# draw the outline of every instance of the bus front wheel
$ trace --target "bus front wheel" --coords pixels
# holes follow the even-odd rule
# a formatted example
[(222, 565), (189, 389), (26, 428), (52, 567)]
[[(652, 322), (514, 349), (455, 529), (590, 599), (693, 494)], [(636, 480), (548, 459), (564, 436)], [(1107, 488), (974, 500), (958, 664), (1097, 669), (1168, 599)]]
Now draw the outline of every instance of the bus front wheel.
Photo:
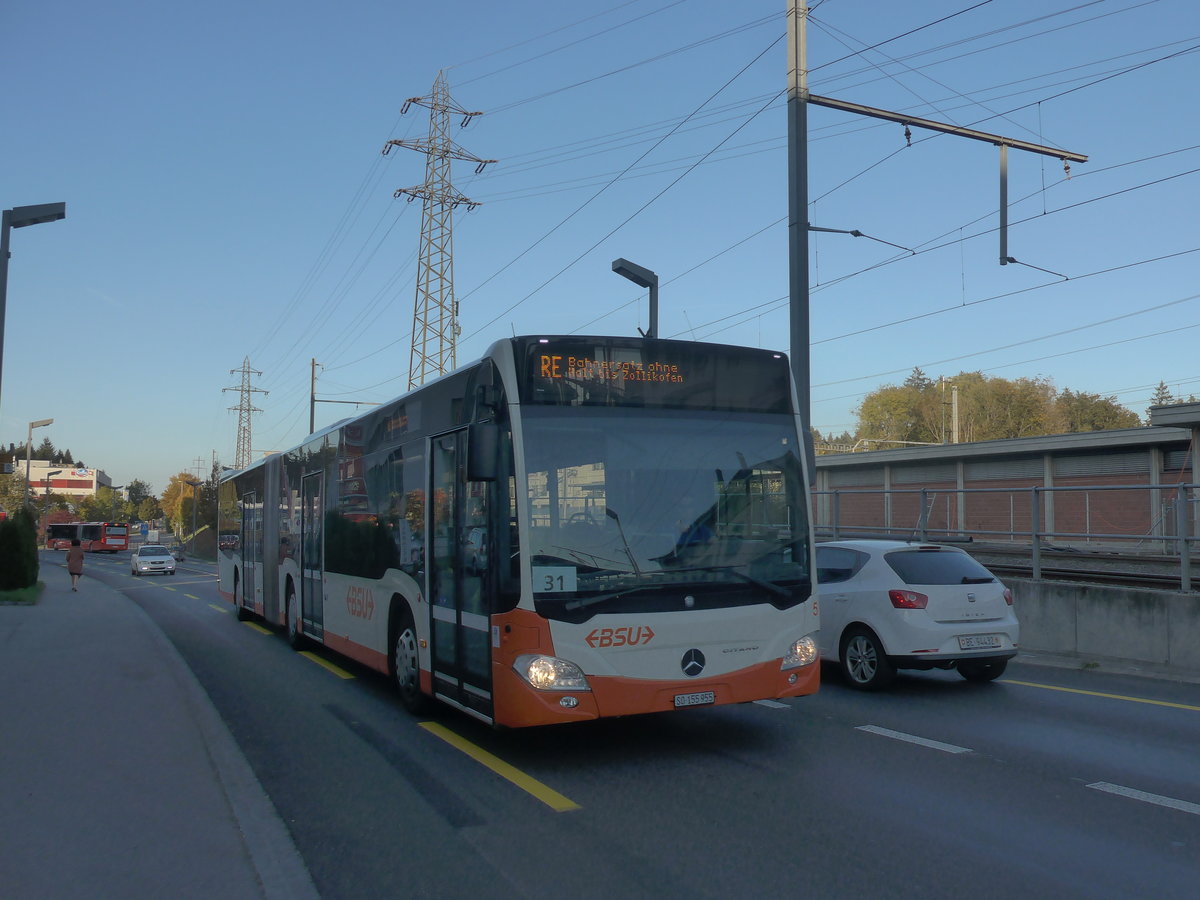
[(413, 617), (407, 605), (402, 603), (399, 613), (400, 617), (393, 654), (393, 665), (398, 692), (402, 703), (409, 712), (415, 715), (427, 714), (431, 706), (429, 698), (421, 691), (419, 666), (418, 643)]

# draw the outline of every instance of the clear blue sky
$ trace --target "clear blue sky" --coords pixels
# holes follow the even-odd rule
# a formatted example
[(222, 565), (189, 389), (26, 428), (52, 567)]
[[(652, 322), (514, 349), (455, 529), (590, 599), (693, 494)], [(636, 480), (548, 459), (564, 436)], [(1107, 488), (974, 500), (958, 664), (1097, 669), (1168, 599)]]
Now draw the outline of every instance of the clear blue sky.
[[(56, 418), (37, 432), (123, 483), (139, 477), (161, 493), (173, 473), (235, 458), (238, 369), (246, 357), (257, 370), (253, 450), (283, 449), (307, 433), (310, 359), (319, 361), (318, 398), (386, 401), (406, 388), (421, 209), (391, 194), (424, 181), (424, 157), (406, 150), (380, 155), (385, 141), (426, 136), (427, 111), (399, 112), (406, 98), (426, 95), (442, 68), (461, 107), (486, 113), (453, 136), (469, 152), (499, 161), (482, 175), (456, 164), (455, 186), (482, 206), (455, 214), (455, 279), (461, 314), (460, 363), (476, 358), (493, 339), (514, 333), (590, 332), (632, 334), (646, 325), (645, 292), (609, 271), (621, 255), (660, 274), (661, 334), (787, 350), (785, 0), (636, 0), (588, 5), (532, 0), (505, 3), (261, 2), (13, 2), (1, 7), (0, 205), (67, 202), (66, 221), (13, 231), (0, 419), (0, 441), (20, 443), (31, 419)], [(884, 242), (825, 233), (812, 238), (812, 423), (825, 432), (851, 430), (863, 395), (920, 367), (930, 377), (974, 370), (1009, 378), (1045, 376), (1061, 388), (1111, 395), (1141, 415), (1160, 379), (1179, 394), (1198, 393), (1200, 123), (1193, 94), (1200, 75), (1200, 18), (1193, 0), (1005, 0), (825, 1), (814, 5), (808, 37), (812, 92), (1088, 154), (1066, 180), (1058, 160), (1011, 151), (1009, 253), (1026, 265), (998, 266), (998, 151), (990, 145), (915, 130), (907, 147), (902, 126), (814, 107), (809, 116), (811, 223), (825, 228), (858, 229)], [(350, 413), (353, 406), (317, 404), (318, 428)]]

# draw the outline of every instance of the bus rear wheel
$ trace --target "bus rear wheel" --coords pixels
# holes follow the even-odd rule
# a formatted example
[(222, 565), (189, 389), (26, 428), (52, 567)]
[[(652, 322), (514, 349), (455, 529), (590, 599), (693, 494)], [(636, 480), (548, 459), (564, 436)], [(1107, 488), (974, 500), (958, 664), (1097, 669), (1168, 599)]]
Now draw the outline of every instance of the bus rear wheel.
[(393, 652), (393, 668), (397, 689), (402, 703), (409, 712), (415, 715), (424, 715), (431, 709), (430, 698), (421, 691), (419, 666), (418, 643), (413, 617), (407, 605), (402, 605), (396, 639)]
[(240, 580), (239, 573), (235, 571), (233, 588), (235, 612), (237, 620), (241, 622), (250, 620), (252, 614), (241, 604), (240, 589)]
[(301, 620), (301, 613), (294, 589), (289, 586), (286, 599), (286, 609), (287, 637), (289, 645), (295, 650), (300, 650), (304, 648), (306, 643)]

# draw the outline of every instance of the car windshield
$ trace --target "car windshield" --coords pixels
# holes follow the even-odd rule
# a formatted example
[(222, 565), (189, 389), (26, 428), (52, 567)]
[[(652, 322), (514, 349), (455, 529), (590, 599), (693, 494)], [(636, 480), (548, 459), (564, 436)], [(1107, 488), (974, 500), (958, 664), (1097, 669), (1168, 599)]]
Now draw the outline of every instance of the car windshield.
[(715, 606), (768, 602), (787, 607), (808, 598), (807, 536), (801, 467), (793, 418), (785, 415), (661, 410), (524, 408), (524, 442), (529, 480), (528, 513), (533, 581), (539, 613), (556, 618), (582, 618), (596, 611), (651, 610), (689, 595), (692, 605)]
[(139, 556), (166, 556), (170, 555), (165, 547), (159, 546), (148, 546), (142, 548), (139, 552)]

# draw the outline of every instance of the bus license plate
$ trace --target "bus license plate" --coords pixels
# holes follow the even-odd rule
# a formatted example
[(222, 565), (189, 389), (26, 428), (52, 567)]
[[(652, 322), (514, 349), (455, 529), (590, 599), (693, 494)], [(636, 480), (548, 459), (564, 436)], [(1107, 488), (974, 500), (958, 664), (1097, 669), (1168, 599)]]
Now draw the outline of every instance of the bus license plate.
[(960, 636), (958, 639), (960, 649), (964, 650), (975, 649), (998, 648), (1001, 642), (999, 636), (995, 635), (975, 635), (971, 636)]
[(686, 707), (711, 704), (715, 703), (715, 691), (705, 691), (678, 695), (674, 696), (674, 704), (676, 708)]

